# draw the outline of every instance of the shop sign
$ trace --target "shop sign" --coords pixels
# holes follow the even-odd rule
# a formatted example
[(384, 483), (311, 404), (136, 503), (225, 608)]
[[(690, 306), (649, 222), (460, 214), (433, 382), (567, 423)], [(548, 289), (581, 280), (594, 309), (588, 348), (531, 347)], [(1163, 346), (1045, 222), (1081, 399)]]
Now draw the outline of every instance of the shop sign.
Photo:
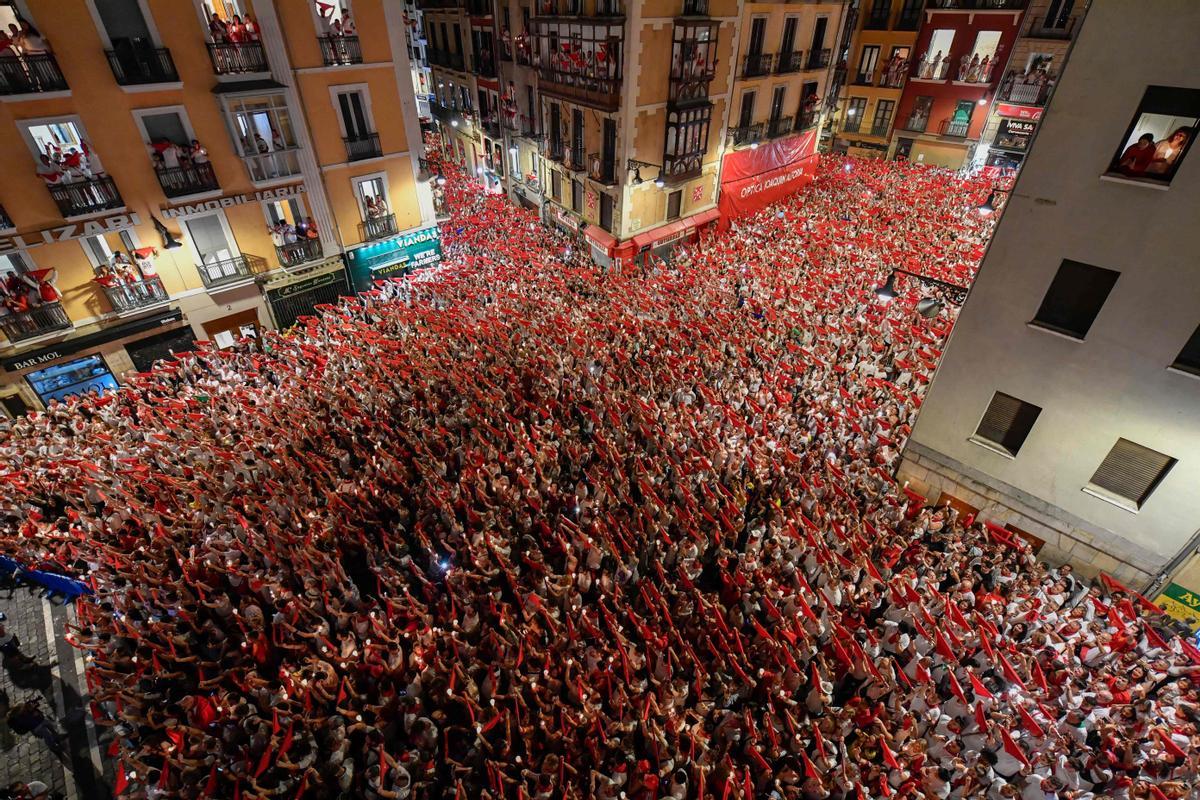
[(68, 224), (35, 232), (0, 237), (0, 254), (6, 254), (39, 246), (107, 234), (127, 229), (142, 223), (137, 213), (132, 212)]
[(181, 321), (184, 315), (180, 309), (172, 309), (160, 314), (134, 320), (61, 342), (53, 347), (44, 349), (3, 360), (2, 365), (6, 371), (15, 372), (62, 358), (88, 348)]
[(568, 212), (561, 208), (554, 206), (553, 210), (555, 218), (560, 223), (574, 231), (578, 231), (579, 227), (579, 223), (577, 219)]
[(306, 188), (302, 183), (278, 188), (221, 197), (199, 203), (170, 206), (164, 206), (162, 210), (163, 216), (169, 219), (235, 206), (248, 203), (289, 198), (306, 192)]
[[(1164, 609), (1166, 613), (1175, 619), (1185, 622), (1189, 620), (1200, 620), (1200, 594), (1177, 584), (1172, 583), (1163, 589), (1159, 597), (1154, 600), (1154, 604)], [(1193, 630), (1199, 627), (1193, 622)]]
[(271, 300), (280, 300), (307, 292), (317, 288), (341, 282), (340, 270), (328, 272), (298, 281), (277, 289), (269, 289), (268, 293)]
[(442, 257), (439, 226), (434, 225), (350, 250), (345, 254), (356, 291), (364, 291), (370, 288), (372, 282), (390, 275), (427, 267), (439, 263)]
[(1013, 118), (1021, 120), (1028, 120), (1037, 121), (1041, 119), (1044, 109), (1040, 107), (1028, 106), (1006, 103), (997, 103), (997, 112), (999, 116)]
[(1028, 147), (1030, 138), (1036, 130), (1036, 123), (1027, 121), (1008, 119), (1003, 119), (997, 131), (993, 144), (997, 148), (1025, 151)]

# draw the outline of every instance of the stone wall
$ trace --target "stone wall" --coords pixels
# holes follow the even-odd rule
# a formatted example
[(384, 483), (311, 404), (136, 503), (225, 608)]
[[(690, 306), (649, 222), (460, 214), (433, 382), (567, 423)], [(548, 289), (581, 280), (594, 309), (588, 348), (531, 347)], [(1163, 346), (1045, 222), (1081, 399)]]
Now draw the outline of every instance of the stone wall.
[(1010, 524), (1045, 541), (1037, 557), (1053, 566), (1069, 562), (1081, 574), (1091, 577), (1102, 570), (1136, 590), (1143, 588), (1159, 573), (1169, 558), (1146, 550), (1110, 531), (1102, 529), (1009, 485), (991, 478), (945, 455), (910, 441), (905, 449), (897, 478), (935, 503), (943, 492), (979, 509), (978, 519), (1001, 525)]

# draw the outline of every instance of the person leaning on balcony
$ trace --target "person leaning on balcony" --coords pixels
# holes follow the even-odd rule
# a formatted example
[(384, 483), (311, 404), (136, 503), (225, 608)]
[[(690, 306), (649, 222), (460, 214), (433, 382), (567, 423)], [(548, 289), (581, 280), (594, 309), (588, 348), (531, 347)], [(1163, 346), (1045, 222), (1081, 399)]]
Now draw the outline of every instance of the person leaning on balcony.
[(193, 139), (190, 144), (189, 149), (189, 155), (192, 165), (199, 165), (209, 163), (208, 154), (206, 148), (201, 145), (197, 139)]
[[(38, 29), (27, 20), (18, 17), (19, 28), (16, 40), (20, 50), (24, 55), (36, 55), (52, 52), (48, 41), (44, 38)], [(11, 24), (10, 31), (15, 27)]]
[(228, 37), (229, 41), (235, 44), (239, 44), (246, 40), (245, 29), (240, 16), (235, 14), (232, 18), (228, 26)]
[(40, 162), (36, 170), (36, 174), (40, 177), (48, 184), (57, 184), (61, 182), (63, 178), (63, 172), (51, 159), (47, 154), (43, 154), (38, 157)]
[(228, 42), (228, 27), (225, 21), (214, 11), (210, 17), (209, 24), (210, 37), (214, 43), (219, 44)]

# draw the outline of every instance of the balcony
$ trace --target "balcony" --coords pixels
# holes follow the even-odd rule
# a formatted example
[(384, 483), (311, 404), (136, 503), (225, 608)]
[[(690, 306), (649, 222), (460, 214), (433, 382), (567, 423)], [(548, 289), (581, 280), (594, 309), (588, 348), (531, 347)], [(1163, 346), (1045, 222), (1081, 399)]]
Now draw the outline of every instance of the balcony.
[(1073, 16), (1064, 20), (1048, 21), (1044, 18), (1032, 18), (1029, 26), (1027, 36), (1031, 38), (1058, 40), (1069, 40), (1073, 38), (1077, 18)]
[(792, 117), (779, 117), (769, 121), (767, 128), (767, 134), (769, 138), (777, 138), (791, 133), (793, 129), (794, 121)]
[(763, 123), (756, 123), (751, 125), (728, 128), (726, 134), (728, 142), (733, 146), (744, 146), (754, 144), (761, 140), (763, 133)]
[(670, 79), (669, 94), (669, 102), (675, 106), (683, 106), (708, 101), (710, 84), (715, 78), (715, 69), (699, 67), (674, 68)]
[(475, 17), (492, 17), (492, 5), (491, 0), (467, 0), (466, 9), (468, 14)]
[(564, 166), (574, 172), (581, 172), (587, 170), (587, 163), (585, 157), (585, 150), (583, 142), (573, 143), (570, 149), (565, 152)]
[(831, 49), (820, 49), (810, 51), (808, 60), (805, 68), (809, 70), (823, 69), (829, 66), (831, 58)]
[(949, 120), (944, 120), (939, 127), (939, 133), (944, 136), (961, 138), (965, 138), (969, 132), (970, 122), (956, 122)]
[(168, 198), (174, 198), (220, 190), (220, 186), (210, 162), (172, 168), (156, 167), (155, 171), (161, 187)]
[(267, 261), (261, 257), (245, 254), (235, 257), (213, 261), (203, 264), (197, 268), (199, 273), (206, 288), (212, 289), (243, 282), (267, 271)]
[(243, 156), (242, 158), (253, 181), (262, 182), (288, 177), (300, 174), (300, 167), (298, 157), (300, 147), (291, 147), (260, 154)]
[(105, 175), (88, 179), (46, 185), (49, 191), (63, 217), (74, 217), (122, 207), (124, 202), (111, 176)]
[(364, 133), (354, 137), (344, 137), (343, 140), (347, 155), (347, 161), (350, 162), (372, 158), (381, 157), (383, 153), (377, 133)]
[(1029, 76), (1022, 74), (1009, 73), (1005, 78), (999, 94), (999, 99), (1008, 102), (1038, 106), (1045, 105), (1049, 98), (1054, 77), (1045, 73)]
[(896, 22), (894, 30), (901, 31), (917, 31), (920, 27), (922, 16), (922, 9), (919, 4), (912, 8), (907, 7), (902, 9), (900, 14)]
[(593, 153), (588, 156), (588, 161), (590, 165), (589, 177), (596, 182), (608, 186), (616, 185), (617, 181), (617, 175), (615, 159), (602, 159), (599, 153)]
[(927, 114), (912, 114), (907, 120), (903, 129), (910, 132), (923, 133), (927, 130), (929, 120)]
[(179, 77), (169, 50), (165, 48), (149, 48), (129, 47), (105, 51), (111, 69), (118, 84), (125, 86), (179, 82)]
[(114, 311), (121, 314), (135, 311), (166, 302), (170, 299), (159, 277), (155, 276), (138, 282), (102, 287), (104, 293)]
[(703, 166), (703, 152), (692, 152), (694, 153), (664, 154), (663, 177), (668, 182), (674, 183), (688, 180), (701, 174)]
[(887, 30), (890, 16), (890, 8), (879, 10), (872, 8), (872, 11), (865, 17), (864, 26), (864, 30)]
[(464, 67), (464, 61), (462, 53), (448, 51), (437, 49), (426, 49), (427, 58), (431, 65), (438, 66), (457, 71), (463, 71)]
[(589, 15), (586, 11), (584, 0), (537, 0), (534, 17), (556, 17), (579, 18), (591, 16), (605, 18), (612, 18), (624, 16), (619, 0), (596, 0), (594, 13)]
[(502, 127), (499, 118), (493, 114), (482, 119), (480, 123), (485, 133), (491, 138), (497, 140), (502, 139)]
[(857, 73), (852, 82), (853, 85), (866, 86), (872, 86), (874, 83), (874, 72), (869, 73)]
[(858, 133), (861, 131), (862, 121), (859, 113), (851, 114), (847, 113), (842, 124), (842, 131), (846, 133)]
[(886, 72), (879, 78), (878, 86), (882, 88), (903, 88), (905, 79), (906, 70), (901, 70), (889, 77)]
[(774, 63), (774, 54), (767, 54), (759, 53), (746, 56), (743, 75), (744, 78), (751, 78), (769, 75), (772, 71)]
[(0, 58), (0, 95), (13, 95), (64, 91), (69, 88), (54, 56), (48, 53), (15, 57)]
[(543, 92), (573, 102), (605, 111), (614, 111), (619, 110), (621, 78), (602, 77), (547, 67), (541, 67), (539, 71), (540, 82), (539, 89)]
[(776, 70), (777, 74), (786, 74), (798, 72), (802, 70), (804, 61), (803, 56), (803, 51), (792, 51), (794, 52), (780, 54)]
[(795, 118), (795, 131), (807, 130), (816, 126), (819, 120), (819, 113), (813, 109), (809, 111), (803, 111), (797, 114)]
[(684, 0), (682, 12), (682, 16), (708, 16), (709, 12), (709, 4), (708, 0)]
[(890, 122), (886, 123), (872, 125), (870, 132), (870, 136), (881, 137), (887, 137), (890, 132)]
[(0, 329), (11, 343), (15, 343), (58, 331), (71, 329), (73, 325), (59, 301), (42, 304), (27, 311), (0, 316)]
[(550, 160), (561, 163), (565, 163), (565, 149), (564, 144), (560, 141), (551, 140), (546, 145), (543, 153), (544, 157)]
[(927, 10), (936, 10), (940, 9), (976, 11), (1020, 11), (1026, 7), (1028, 0), (930, 0), (927, 4)]
[(360, 240), (364, 242), (384, 239), (397, 234), (398, 230), (395, 215), (390, 213), (385, 215), (371, 218), (359, 223), (358, 229)]
[(269, 72), (270, 68), (262, 43), (257, 41), (234, 43), (224, 42), (207, 44), (209, 55), (215, 74), (220, 75), (232, 75)]
[(497, 70), (495, 62), (490, 53), (489, 54), (474, 57), (474, 74), (486, 78), (493, 79), (497, 77)]
[(308, 262), (319, 260), (323, 255), (323, 248), (319, 238), (305, 238), (295, 242), (276, 247), (277, 256), (281, 266), (285, 268), (292, 268)]
[(339, 66), (363, 63), (359, 37), (342, 35), (343, 36), (321, 36), (317, 37), (320, 47), (324, 66)]

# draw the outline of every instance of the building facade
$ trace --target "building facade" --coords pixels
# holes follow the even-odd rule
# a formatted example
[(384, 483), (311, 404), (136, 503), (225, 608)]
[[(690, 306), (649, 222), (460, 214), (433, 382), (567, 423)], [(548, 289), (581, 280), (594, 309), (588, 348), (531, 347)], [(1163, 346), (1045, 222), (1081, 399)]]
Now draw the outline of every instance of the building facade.
[(1192, 32), (1200, 28), (1200, 7), (1187, 0), (1147, 0), (1133, 16), (1121, 0), (1093, 0), (1055, 93), (1053, 112), (1043, 120), (903, 454), (899, 476), (932, 501), (951, 502), (1034, 542), (1050, 563), (1070, 561), (1089, 574), (1104, 571), (1140, 589), (1164, 576), (1192, 589), (1200, 589), (1195, 557), (1200, 512), (1200, 295), (1195, 258), (1200, 239), (1200, 156), (1188, 154), (1200, 126), (1200, 84), (1187, 53)]
[[(395, 270), (408, 256), (402, 245), (434, 221), (430, 187), (418, 181), (420, 138), (399, 5), (299, 2), (176, 0), (6, 0), (0, 3), (0, 23), (29, 25), (25, 48), (0, 68), (0, 147), (10, 168), (0, 196), (5, 212), (0, 240), (4, 289), (1, 397), (9, 414), (74, 394), (116, 386), (126, 370), (146, 370), (154, 361), (203, 338), (223, 347), (264, 327), (285, 327), (314, 307)], [(369, 270), (357, 275), (347, 268), (355, 253), (370, 246)]]
[(890, 148), (892, 156), (920, 163), (957, 169), (969, 164), (988, 118), (988, 109), (1001, 82), (1022, 26), (1027, 0), (931, 0), (925, 5), (906, 81), (895, 114)]
[(993, 98), (973, 160), (973, 164), (1006, 168), (1018, 168), (1048, 105), (1086, 11), (1087, 3), (1082, 0), (1029, 0), (1021, 33), (1016, 41), (998, 90)]
[(845, 79), (837, 109), (834, 145), (836, 151), (862, 157), (884, 158), (888, 155), (898, 104), (912, 66), (914, 49), (923, 17), (924, 0), (867, 0), (857, 8), (857, 22), (845, 70)]
[[(419, 5), (426, 16), (435, 90), (434, 115), (448, 151), (490, 191), (507, 192), (515, 202), (540, 210), (545, 222), (578, 237), (600, 264), (628, 263), (653, 253), (661, 258), (715, 219), (725, 159), (730, 152), (817, 128), (829, 82), (831, 56), (844, 16), (844, 2), (748, 3), (737, 0), (649, 0), (632, 4), (618, 0), (486, 0), (422, 0)], [(763, 161), (773, 169), (788, 164)]]

